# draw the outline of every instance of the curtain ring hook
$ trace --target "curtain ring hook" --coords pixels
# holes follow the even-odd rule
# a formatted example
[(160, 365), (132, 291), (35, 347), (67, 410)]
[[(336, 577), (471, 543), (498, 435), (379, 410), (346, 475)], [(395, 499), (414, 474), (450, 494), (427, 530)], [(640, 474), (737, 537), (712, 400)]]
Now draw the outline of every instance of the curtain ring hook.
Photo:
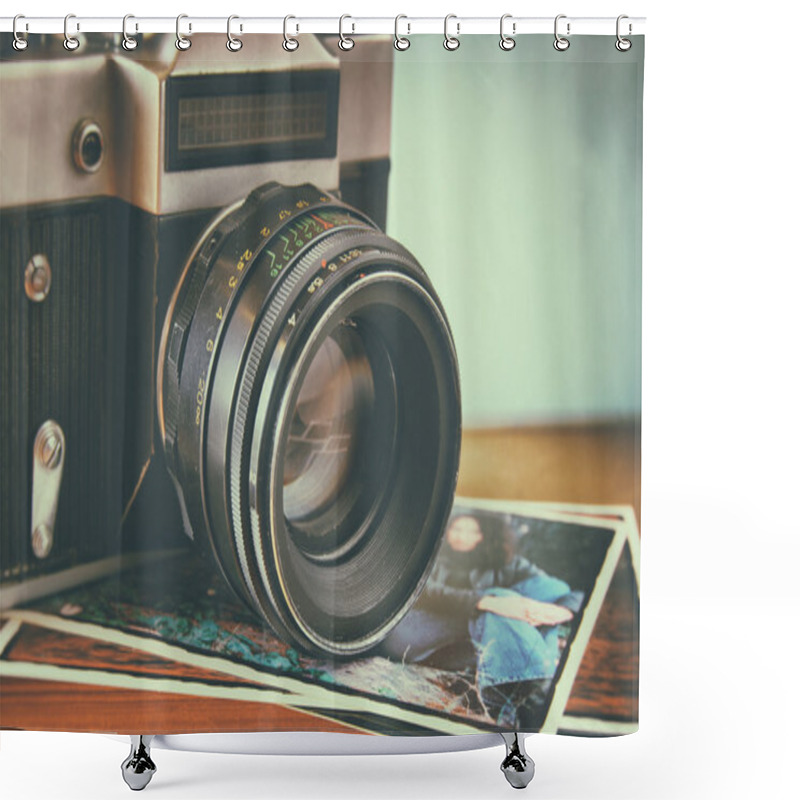
[[(353, 19), (349, 14), (345, 14), (340, 17), (339, 24), (339, 40), (338, 45), (341, 50), (346, 51), (352, 50), (355, 44), (353, 39), (349, 37), (345, 37), (343, 31), (343, 24), (346, 19)], [(354, 32), (355, 26), (353, 22), (351, 33)]]
[(291, 15), (287, 15), (284, 19), (283, 32), (284, 41), (282, 47), (288, 52), (293, 52), (297, 50), (300, 44), (298, 39), (288, 34), (288, 24), (289, 20), (294, 20), (297, 18)]
[[(621, 21), (630, 18), (626, 15), (621, 15), (617, 18), (616, 25), (616, 39), (615, 46), (618, 51), (622, 52), (626, 52), (630, 50), (632, 46), (632, 42), (630, 39), (622, 37), (621, 32)], [(628, 30), (629, 36), (633, 30), (631, 25), (629, 22)]]
[(134, 15), (128, 14), (123, 17), (122, 28), (122, 35), (121, 46), (127, 51), (135, 50), (138, 44), (137, 40), (129, 35), (127, 31), (127, 24), (129, 19), (135, 19)]
[[(563, 14), (560, 14), (555, 17), (554, 26), (554, 34), (555, 38), (554, 43), (554, 48), (560, 52), (566, 51), (570, 45), (570, 41), (559, 34), (559, 21), (562, 19), (567, 19), (567, 15)], [(568, 21), (567, 26), (567, 35), (570, 35), (570, 24)]]
[[(192, 43), (190, 39), (182, 34), (180, 27), (182, 18), (183, 19), (189, 18), (187, 14), (179, 14), (176, 19), (176, 38), (175, 45), (178, 50), (183, 51), (188, 50), (191, 46)], [(189, 31), (191, 34), (191, 23), (189, 23)]]
[(448, 24), (451, 19), (457, 19), (457, 15), (453, 14), (448, 14), (444, 20), (444, 38), (443, 45), (445, 49), (451, 52), (457, 50), (460, 45), (460, 41), (458, 38), (458, 34), (460, 31), (460, 23), (457, 22), (456, 29), (456, 36), (451, 36), (448, 31)]
[[(234, 37), (232, 33), (232, 22), (239, 19), (239, 17), (235, 15), (228, 16), (227, 29), (227, 40), (226, 47), (231, 52), (238, 52), (243, 46), (242, 40)], [(240, 30), (241, 32), (241, 25)]]
[[(402, 14), (395, 17), (395, 34), (394, 47), (399, 51), (406, 51), (411, 45), (410, 39), (399, 36), (399, 23), (401, 19), (409, 19), (406, 15)], [(407, 33), (410, 33), (410, 24), (407, 23)]]
[(17, 51), (23, 51), (27, 48), (29, 43), (27, 39), (28, 23), (25, 24), (25, 36), (21, 36), (18, 29), (18, 20), (27, 18), (23, 15), (19, 14), (14, 16), (13, 21), (13, 48)]
[[(512, 18), (512, 14), (503, 14), (500, 19), (500, 40), (499, 45), (502, 50), (509, 51), (513, 49), (516, 43), (515, 38), (504, 33), (504, 24), (506, 19)], [(516, 23), (512, 23), (512, 34), (516, 34)]]
[[(77, 50), (80, 45), (80, 42), (78, 38), (71, 35), (68, 29), (69, 21), (76, 18), (76, 14), (67, 14), (64, 19), (64, 38), (63, 45), (65, 49), (71, 52)], [(79, 24), (76, 23), (76, 30), (79, 30)]]

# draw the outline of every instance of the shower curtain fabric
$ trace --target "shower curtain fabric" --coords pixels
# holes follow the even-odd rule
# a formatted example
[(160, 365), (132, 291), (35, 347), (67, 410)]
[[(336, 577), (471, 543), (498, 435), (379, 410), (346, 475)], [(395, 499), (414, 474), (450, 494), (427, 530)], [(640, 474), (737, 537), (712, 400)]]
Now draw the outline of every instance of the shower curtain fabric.
[(621, 53), (613, 36), (575, 37), (564, 52), (547, 35), (520, 36), (507, 52), (494, 36), (467, 36), (452, 53), (435, 36), (417, 36), (402, 53), (385, 36), (362, 36), (345, 52), (335, 36), (302, 35), (296, 52), (286, 52), (278, 35), (251, 36), (237, 53), (226, 49), (226, 36), (198, 33), (187, 50), (176, 50), (173, 36), (148, 34), (132, 52), (101, 34), (86, 34), (72, 53), (54, 36), (32, 36), (24, 53), (2, 39), (0, 86), (0, 332), (0, 686), (3, 728), (119, 732), (317, 731), (385, 735), (453, 735), (503, 730), (613, 736), (637, 730), (640, 518), (642, 112), (643, 36)]

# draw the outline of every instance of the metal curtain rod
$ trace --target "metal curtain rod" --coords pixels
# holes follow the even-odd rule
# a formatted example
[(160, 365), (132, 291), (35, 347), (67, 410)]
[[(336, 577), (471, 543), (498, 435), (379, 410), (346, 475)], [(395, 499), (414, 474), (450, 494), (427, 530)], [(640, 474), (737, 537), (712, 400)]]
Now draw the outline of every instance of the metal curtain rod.
[[(291, 17), (290, 30), (291, 34), (308, 33), (337, 34), (343, 29), (347, 34), (395, 34), (397, 24), (402, 35), (425, 34), (443, 34), (444, 17), (352, 17), (346, 14), (343, 23), (339, 17)], [(572, 17), (560, 15), (560, 30), (567, 35), (614, 35), (617, 29), (617, 19), (613, 17)], [(122, 17), (84, 17), (70, 14), (69, 25), (70, 33), (122, 33)], [(500, 17), (460, 17), (456, 15), (449, 18), (450, 30), (457, 35), (497, 33)], [(509, 34), (552, 34), (554, 29), (554, 17), (515, 17), (506, 15), (504, 23)], [(16, 30), (21, 34), (30, 33), (35, 34), (64, 33), (65, 17), (19, 16)], [(241, 34), (284, 33), (284, 17), (237, 17), (234, 29)], [(126, 25), (127, 33), (175, 33), (176, 17), (143, 17), (129, 16)], [(228, 17), (201, 17), (182, 15), (181, 28), (188, 33), (216, 33), (225, 34), (228, 30)], [(625, 19), (624, 36), (644, 34), (645, 17), (630, 17)], [(14, 17), (0, 17), (0, 32), (13, 32)]]

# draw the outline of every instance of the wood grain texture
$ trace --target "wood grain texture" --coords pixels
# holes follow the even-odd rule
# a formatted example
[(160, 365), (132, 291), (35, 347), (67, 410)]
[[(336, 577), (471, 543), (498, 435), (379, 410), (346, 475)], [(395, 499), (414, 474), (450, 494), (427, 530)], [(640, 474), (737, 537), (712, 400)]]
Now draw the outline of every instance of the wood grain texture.
[(0, 708), (0, 727), (25, 730), (67, 730), (73, 732), (113, 732), (124, 734), (151, 732), (166, 734), (214, 732), (284, 731), (318, 731), (348, 733), (364, 733), (359, 729), (322, 717), (278, 705), (216, 698), (193, 698), (178, 694), (16, 678), (5, 678), (2, 683), (2, 704)]
[(640, 425), (634, 420), (613, 423), (588, 425), (566, 425), (508, 429), (469, 430), (464, 432), (460, 472), (457, 490), (461, 496), (519, 500), (617, 504), (632, 505), (640, 520)]
[(566, 709), (567, 714), (633, 723), (638, 720), (639, 616), (638, 602), (631, 602), (636, 596), (635, 580), (627, 548), (616, 571), (574, 684)]
[(68, 667), (112, 671), (154, 678), (174, 678), (230, 685), (263, 688), (262, 684), (193, 665), (162, 658), (137, 649), (23, 624), (20, 630), (4, 654), (4, 659), (10, 661), (41, 663)]

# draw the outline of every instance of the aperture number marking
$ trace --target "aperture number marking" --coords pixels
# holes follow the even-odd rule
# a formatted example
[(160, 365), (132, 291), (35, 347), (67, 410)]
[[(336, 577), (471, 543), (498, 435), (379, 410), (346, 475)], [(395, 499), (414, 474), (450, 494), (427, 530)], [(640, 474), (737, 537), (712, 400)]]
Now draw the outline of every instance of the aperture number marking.
[(201, 421), (201, 416), (202, 406), (204, 401), (206, 385), (204, 375), (199, 378), (197, 391), (196, 394), (195, 426), (199, 426)]
[(324, 281), (322, 277), (318, 276), (311, 283), (308, 287), (307, 290), (309, 294), (313, 294), (317, 289), (323, 285)]

